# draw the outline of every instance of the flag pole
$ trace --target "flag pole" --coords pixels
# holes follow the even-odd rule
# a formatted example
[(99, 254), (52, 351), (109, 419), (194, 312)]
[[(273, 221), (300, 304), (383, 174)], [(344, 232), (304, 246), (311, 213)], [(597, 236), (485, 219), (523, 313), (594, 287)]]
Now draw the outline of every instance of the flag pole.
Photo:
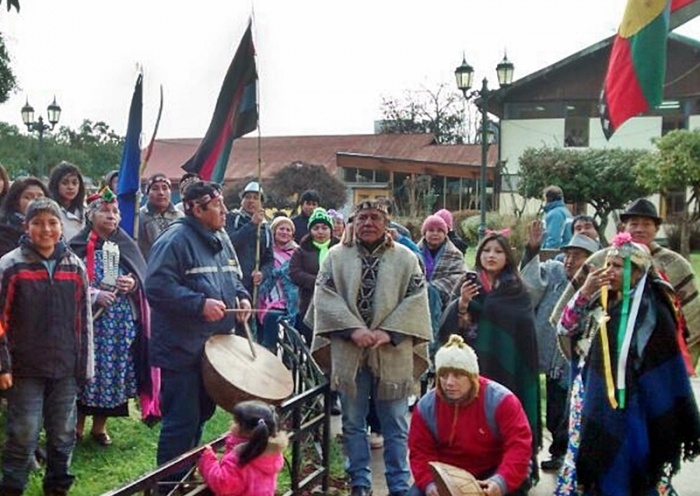
[[(160, 88), (160, 97), (159, 108), (151, 139), (145, 153), (139, 169), (139, 179), (143, 176), (153, 151), (156, 137), (158, 131), (163, 109), (163, 87), (161, 83)], [(133, 236), (134, 240), (138, 240), (139, 232), (139, 227), (140, 217), (139, 212), (142, 194), (139, 186), (134, 199), (134, 225)]]
[[(257, 135), (257, 178), (260, 189), (261, 208), (264, 210), (263, 202), (264, 192), (262, 185), (262, 170), (261, 147), (261, 131), (259, 113), (259, 92), (256, 90), (256, 104), (258, 116)], [(265, 220), (264, 218), (257, 226), (256, 247), (255, 271), (259, 273), (261, 260), (260, 254), (262, 230), (262, 225)], [(253, 288), (252, 303), (253, 308), (257, 308), (258, 300), (258, 292), (259, 284), (254, 284)]]

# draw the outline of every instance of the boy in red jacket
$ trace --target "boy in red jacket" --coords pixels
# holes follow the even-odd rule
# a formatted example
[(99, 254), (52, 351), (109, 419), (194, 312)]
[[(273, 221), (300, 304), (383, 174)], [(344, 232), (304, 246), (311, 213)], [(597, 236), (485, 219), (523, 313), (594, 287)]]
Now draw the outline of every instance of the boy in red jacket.
[(429, 462), (438, 461), (464, 469), (474, 475), (486, 496), (525, 495), (529, 486), (527, 481), (531, 457), (532, 435), (526, 415), (517, 397), (502, 385), (480, 376), (476, 353), (457, 335), (452, 335), (446, 344), (436, 352), (435, 363), (437, 374), (437, 386), (421, 398), (414, 410), (409, 431), (409, 461), (415, 484), (408, 496), (438, 496), (438, 491), (429, 467)]
[(61, 213), (58, 204), (49, 198), (37, 198), (30, 203), (25, 214), (26, 234), (19, 240), (19, 247), (0, 258), (0, 390), (6, 391), (7, 402), (6, 427), (6, 440), (3, 452), (0, 496), (21, 496), (26, 488), (30, 462), (33, 457), (42, 425), (46, 432), (47, 458), (43, 486), (45, 496), (67, 496), (74, 478), (69, 469), (76, 438), (76, 397), (79, 384), (93, 375), (92, 318), (89, 301), (87, 276), (82, 261), (69, 250), (62, 239)]

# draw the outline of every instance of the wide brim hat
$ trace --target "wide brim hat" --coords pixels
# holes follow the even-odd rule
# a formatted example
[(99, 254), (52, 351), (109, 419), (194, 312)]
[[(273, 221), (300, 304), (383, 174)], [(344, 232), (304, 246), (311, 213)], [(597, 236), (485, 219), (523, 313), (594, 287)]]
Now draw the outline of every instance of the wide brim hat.
[(567, 245), (561, 247), (560, 249), (564, 251), (568, 249), (575, 249), (573, 248), (581, 249), (591, 254), (596, 252), (601, 248), (598, 242), (587, 236), (582, 234), (574, 234)]
[(661, 224), (662, 220), (659, 216), (656, 208), (652, 202), (644, 198), (640, 198), (630, 203), (622, 214), (619, 215), (622, 222), (627, 222), (628, 219), (632, 217), (644, 217), (654, 220), (657, 225)]

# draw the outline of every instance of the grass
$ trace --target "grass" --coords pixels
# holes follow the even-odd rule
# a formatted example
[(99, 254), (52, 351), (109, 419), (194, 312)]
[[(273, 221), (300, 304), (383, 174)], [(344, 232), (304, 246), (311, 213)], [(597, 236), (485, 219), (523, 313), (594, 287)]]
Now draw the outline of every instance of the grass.
[[(89, 435), (77, 443), (73, 456), (71, 470), (77, 478), (71, 490), (71, 496), (95, 496), (120, 486), (155, 468), (156, 449), (160, 429), (159, 425), (152, 428), (148, 427), (140, 421), (140, 415), (136, 408), (131, 408), (131, 417), (109, 419), (108, 428), (114, 444), (108, 448), (100, 446), (90, 439)], [(213, 440), (229, 429), (231, 415), (218, 408), (215, 415), (207, 424), (203, 438), (206, 442)], [(41, 488), (43, 473), (42, 469), (32, 474), (25, 495), (30, 496), (38, 496), (43, 494)], [(4, 413), (0, 417), (0, 440), (4, 441), (5, 432), (4, 427), (5, 420)], [(90, 419), (86, 423), (86, 433), (90, 428)]]
[[(156, 450), (160, 429), (159, 425), (149, 428), (140, 421), (139, 412), (133, 407), (131, 417), (109, 419), (108, 428), (114, 443), (109, 447), (98, 446), (88, 435), (76, 445), (73, 455), (71, 470), (77, 478), (71, 490), (71, 496), (95, 496), (119, 487), (156, 468)], [(212, 441), (228, 430), (231, 422), (231, 415), (218, 407), (214, 417), (207, 423), (203, 437), (203, 442)], [(331, 476), (336, 479), (344, 477), (343, 459), (338, 444), (334, 441), (331, 447)], [(25, 496), (42, 496), (42, 486), (43, 469), (31, 474)], [(289, 475), (284, 470), (279, 477), (279, 491), (286, 490), (290, 485)], [(3, 411), (0, 415), (0, 441), (4, 441), (4, 432), (5, 417)], [(91, 428), (89, 418), (86, 424), (86, 433)]]

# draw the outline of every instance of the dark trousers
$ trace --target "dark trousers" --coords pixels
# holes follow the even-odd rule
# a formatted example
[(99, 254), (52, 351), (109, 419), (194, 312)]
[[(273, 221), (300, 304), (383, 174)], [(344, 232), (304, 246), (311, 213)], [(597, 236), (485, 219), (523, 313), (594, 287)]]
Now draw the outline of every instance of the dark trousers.
[(58, 490), (68, 490), (72, 484), (74, 477), (69, 470), (70, 463), (75, 442), (76, 408), (77, 384), (73, 377), (57, 379), (15, 376), (13, 387), (6, 392), (8, 406), (6, 417), (6, 440), (4, 449), (2, 466), (3, 478), (0, 492), (4, 493), (21, 492), (25, 489), (31, 464), (33, 459), (43, 421), (43, 426), (46, 432), (47, 465), (43, 485), (45, 491)]
[[(179, 371), (161, 369), (162, 379), (160, 395), (162, 412), (162, 422), (157, 451), (157, 464), (161, 465), (194, 448), (199, 445), (205, 423), (213, 414), (215, 410), (215, 405), (204, 389), (201, 373), (201, 367)], [(188, 470), (184, 469), (181, 473), (175, 474), (167, 480), (174, 481), (181, 479)]]
[(546, 377), (546, 426), (552, 435), (552, 442), (549, 448), (550, 455), (553, 457), (563, 457), (566, 453), (568, 441), (568, 389), (562, 385), (560, 380)]

